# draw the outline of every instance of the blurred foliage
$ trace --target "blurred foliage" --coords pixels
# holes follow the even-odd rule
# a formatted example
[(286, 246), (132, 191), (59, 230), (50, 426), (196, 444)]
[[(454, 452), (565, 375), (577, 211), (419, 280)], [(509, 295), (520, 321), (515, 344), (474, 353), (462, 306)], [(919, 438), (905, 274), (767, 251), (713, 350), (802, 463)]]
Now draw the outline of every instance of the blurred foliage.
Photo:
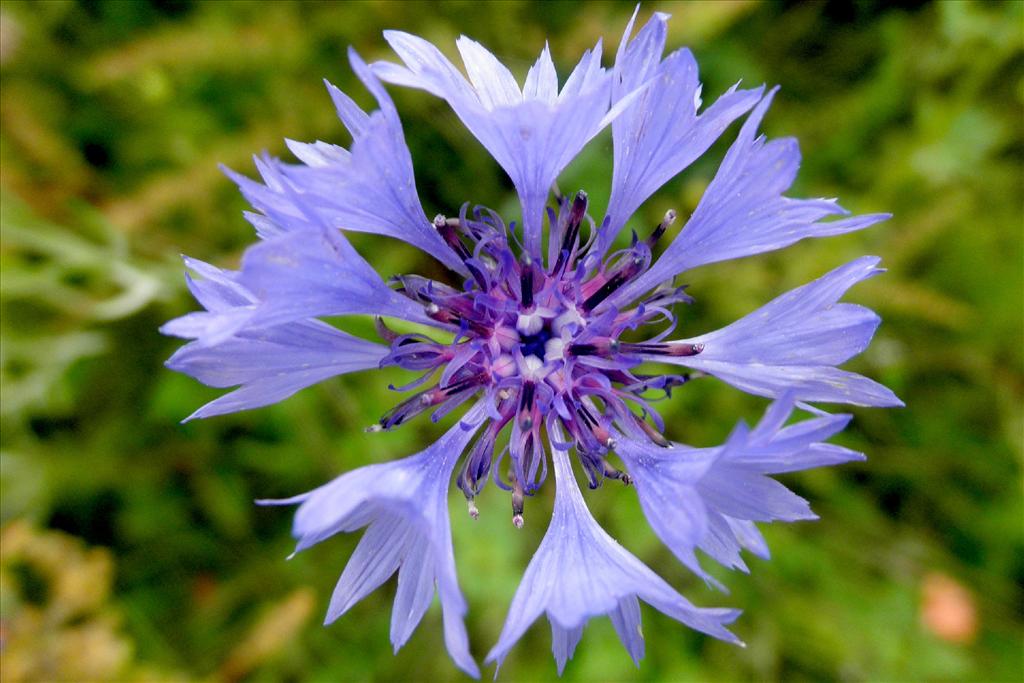
[[(612, 53), (633, 5), (626, 3), (208, 3), (164, 2), (3, 3), (0, 7), (0, 187), (2, 191), (0, 516), (4, 520), (0, 644), (5, 680), (184, 678), (211, 680), (446, 680), (459, 678), (444, 652), (436, 606), (406, 648), (393, 657), (387, 638), (392, 586), (380, 590), (329, 629), (316, 624), (355, 538), (337, 538), (290, 561), (289, 514), (252, 506), (252, 499), (308, 490), (347, 468), (413, 453), (436, 433), (420, 422), (386, 435), (361, 432), (397, 399), (386, 386), (400, 374), (336, 379), (271, 408), (182, 426), (178, 421), (217, 393), (161, 367), (177, 343), (156, 334), (159, 323), (194, 307), (184, 291), (178, 252), (230, 267), (254, 236), (240, 215), (244, 203), (215, 164), (252, 172), (248, 156), (263, 149), (284, 155), (283, 137), (346, 142), (320, 81), (325, 76), (368, 105), (343, 56), (351, 43), (369, 60), (386, 56), (381, 28), (409, 29), (450, 49), (461, 31), (484, 42), (522, 74), (546, 38), (561, 69), (600, 36)], [(891, 4), (875, 0), (853, 4), (651, 3), (641, 11), (673, 11), (669, 46), (690, 45), (701, 63), (706, 101), (738, 79), (783, 85), (765, 124), (770, 135), (798, 135), (806, 158), (794, 195), (837, 196), (853, 211), (893, 211), (895, 218), (866, 232), (797, 246), (777, 254), (707, 267), (690, 275), (696, 302), (683, 324), (693, 332), (711, 329), (859, 254), (880, 254), (891, 272), (854, 290), (850, 298), (878, 309), (885, 321), (872, 348), (850, 366), (890, 385), (908, 402), (905, 410), (860, 410), (841, 442), (869, 453), (868, 463), (786, 477), (823, 518), (815, 524), (766, 529), (775, 558), (724, 578), (733, 595), (715, 595), (688, 576), (648, 531), (632, 492), (608, 486), (587, 496), (598, 518), (616, 537), (699, 603), (741, 606), (743, 651), (698, 635), (646, 609), (647, 658), (636, 671), (605, 620), (591, 624), (565, 680), (1021, 680), (1024, 566), (1021, 472), (1024, 392), (1022, 201), (1024, 194), (1024, 3)], [(506, 499), (490, 490), (480, 502), (481, 520), (453, 514), (454, 535), (474, 652), (481, 656), (495, 640), (519, 577), (546, 526), (550, 489), (529, 506), (523, 533), (510, 528)], [(427, 213), (449, 212), (468, 199), (513, 212), (509, 183), (443, 104), (421, 93), (397, 91)], [(764, 403), (717, 384), (694, 382), (663, 408), (673, 438), (700, 445), (720, 442), (738, 416), (754, 420)], [(666, 208), (692, 211), (726, 146), (724, 141), (645, 206), (636, 225), (653, 225)], [(563, 188), (586, 187), (598, 209), (607, 201), (611, 146), (607, 135), (593, 143), (560, 181)], [(546, 626), (530, 630), (501, 671), (506, 681), (554, 678)], [(381, 249), (379, 240), (355, 237), (383, 274), (436, 268), (409, 248)]]
[(4, 623), (2, 661), (5, 681), (15, 682), (49, 680), (102, 680), (151, 677), (129, 667), (133, 645), (118, 629), (119, 618), (109, 603), (113, 566), (111, 554), (103, 549), (84, 549), (80, 540), (59, 532), (36, 532), (23, 522), (6, 525), (1, 538), (4, 550), (0, 571), (0, 593)]

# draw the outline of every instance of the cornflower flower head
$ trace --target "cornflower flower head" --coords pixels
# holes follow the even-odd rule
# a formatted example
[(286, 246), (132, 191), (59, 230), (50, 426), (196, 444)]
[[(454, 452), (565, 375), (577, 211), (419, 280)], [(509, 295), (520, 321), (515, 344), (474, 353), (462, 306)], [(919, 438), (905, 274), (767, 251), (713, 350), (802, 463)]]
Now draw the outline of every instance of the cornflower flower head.
[[(167, 322), (163, 332), (190, 339), (167, 365), (214, 387), (239, 387), (199, 409), (192, 417), (205, 417), (265, 406), (332, 376), (394, 365), (417, 374), (405, 397), (368, 431), (388, 431), (428, 412), (433, 420), (466, 406), (460, 422), (415, 456), (356, 469), (311, 492), (266, 504), (297, 504), (294, 531), (300, 551), (337, 533), (366, 529), (338, 583), (327, 612), (328, 624), (398, 572), (390, 638), (396, 650), (406, 642), (438, 592), (448, 652), (463, 672), (479, 675), (464, 625), (466, 606), (457, 582), (446, 498), (452, 481), (462, 490), (473, 518), (480, 514), (474, 500), (489, 481), (509, 493), (513, 525), (522, 527), (527, 504), (553, 472), (555, 511), (512, 603), (505, 627), (486, 660), (499, 663), (536, 618), (546, 615), (560, 674), (590, 618), (607, 614), (633, 660), (643, 657), (640, 600), (701, 632), (739, 644), (728, 628), (738, 610), (696, 607), (606, 533), (588, 512), (573, 466), (593, 490), (607, 478), (633, 485), (652, 528), (679, 560), (713, 586), (722, 587), (701, 565), (697, 550), (729, 568), (747, 569), (740, 551), (769, 556), (755, 522), (813, 519), (808, 504), (769, 475), (862, 459), (862, 454), (824, 442), (850, 421), (809, 405), (818, 402), (874, 406), (902, 405), (890, 389), (837, 366), (866, 349), (880, 321), (871, 310), (838, 301), (849, 287), (880, 272), (877, 258), (862, 257), (774, 300), (723, 329), (693, 336), (677, 332), (677, 306), (692, 299), (673, 279), (696, 266), (779, 249), (804, 238), (850, 233), (889, 217), (885, 213), (851, 217), (835, 200), (786, 198), (800, 161), (797, 142), (757, 135), (775, 90), (731, 88), (703, 111), (696, 62), (685, 48), (663, 57), (668, 16), (658, 12), (631, 38), (635, 12), (609, 70), (601, 66), (601, 42), (585, 53), (561, 87), (546, 46), (522, 85), (489, 51), (464, 36), (457, 41), (466, 76), (429, 42), (402, 32), (383, 34), (402, 62), (366, 64), (350, 49), (351, 66), (380, 107), (369, 114), (328, 83), (337, 113), (353, 138), (349, 149), (323, 142), (287, 144), (301, 164), (294, 166), (266, 156), (255, 159), (263, 183), (229, 172), (256, 211), (246, 214), (262, 241), (247, 250), (236, 272), (187, 258), (189, 288), (205, 309)], [(521, 202), (520, 225), (470, 201), (430, 220), (419, 200), (398, 114), (381, 81), (424, 90), (443, 99), (510, 177)], [(650, 400), (707, 375), (773, 401), (755, 429), (739, 424), (722, 447), (698, 448), (670, 442)], [(705, 152), (732, 122), (746, 115), (741, 128), (699, 204), (674, 241), (652, 255), (677, 217), (674, 212), (614, 252), (615, 238), (648, 197)], [(609, 206), (598, 222), (584, 190), (565, 196), (552, 189), (559, 174), (593, 136), (609, 125), (613, 133), (613, 171)], [(452, 271), (447, 281), (403, 273), (385, 282), (344, 237), (349, 230), (394, 237), (421, 249)], [(355, 314), (375, 315), (381, 344), (351, 336), (319, 318)], [(434, 333), (398, 333), (386, 318), (421, 324)], [(678, 365), (677, 374), (643, 374), (645, 362)], [(796, 407), (810, 416), (787, 425)]]

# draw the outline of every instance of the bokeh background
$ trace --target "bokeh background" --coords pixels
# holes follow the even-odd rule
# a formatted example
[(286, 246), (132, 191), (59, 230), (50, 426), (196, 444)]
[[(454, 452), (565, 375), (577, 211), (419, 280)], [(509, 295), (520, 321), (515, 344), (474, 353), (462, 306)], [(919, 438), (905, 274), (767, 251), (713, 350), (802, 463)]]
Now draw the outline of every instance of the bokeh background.
[[(4, 3), (0, 9), (0, 187), (2, 191), (2, 367), (0, 653), (4, 681), (99, 680), (459, 680), (444, 651), (436, 604), (406, 648), (393, 657), (387, 638), (393, 583), (378, 591), (329, 629), (320, 625), (331, 590), (357, 537), (338, 537), (288, 561), (290, 511), (254, 507), (252, 500), (305, 491), (352, 467), (411, 454), (440, 432), (426, 420), (383, 435), (362, 432), (398, 399), (387, 387), (400, 373), (355, 375), (327, 382), (274, 407), (182, 425), (178, 421), (218, 393), (162, 367), (178, 343), (157, 334), (159, 324), (194, 307), (184, 289), (179, 252), (231, 268), (254, 238), (235, 187), (216, 169), (219, 161), (251, 175), (254, 152), (285, 154), (283, 137), (348, 143), (320, 81), (324, 76), (370, 105), (345, 62), (349, 43), (369, 60), (389, 56), (379, 32), (388, 26), (420, 33), (454, 54), (454, 38), (463, 31), (488, 45), (522, 76), (546, 38), (562, 73), (600, 36), (613, 54), (632, 3), (378, 2), (327, 3), (163, 2)], [(736, 631), (750, 646), (742, 650), (697, 635), (648, 608), (643, 612), (648, 656), (635, 670), (606, 620), (592, 621), (564, 680), (1021, 680), (1024, 554), (1021, 470), (1024, 390), (1022, 271), (1024, 3), (868, 3), (855, 4), (647, 3), (641, 12), (672, 11), (669, 47), (691, 46), (701, 64), (706, 102), (737, 80), (784, 86), (764, 125), (770, 135), (798, 135), (805, 155), (796, 196), (837, 196), (854, 212), (893, 211), (894, 219), (861, 233), (798, 245), (783, 252), (699, 269), (687, 276), (698, 302), (685, 314), (685, 330), (710, 330), (860, 254), (879, 254), (890, 272), (855, 288), (847, 298), (878, 309), (885, 321), (871, 349), (848, 366), (887, 383), (908, 403), (904, 410), (861, 410), (839, 442), (869, 453), (868, 462), (784, 477), (823, 517), (818, 523), (765, 528), (774, 556), (770, 563), (751, 558), (752, 575), (719, 572), (733, 593), (715, 595), (681, 568), (646, 527), (632, 491), (609, 485), (586, 496), (602, 525), (697, 603), (743, 607)], [(452, 495), (454, 536), (474, 653), (481, 657), (495, 640), (519, 578), (546, 526), (551, 486), (528, 506), (525, 530), (511, 528), (507, 498), (490, 488), (473, 523)], [(443, 104), (422, 93), (397, 91), (426, 212), (452, 212), (467, 199), (515, 213), (508, 181)], [(698, 445), (719, 444), (737, 419), (756, 420), (765, 402), (709, 381), (692, 383), (663, 406), (671, 437)], [(668, 207), (691, 212), (726, 148), (721, 143), (643, 208), (635, 224), (651, 227)], [(547, 625), (539, 623), (517, 646), (502, 672), (503, 680), (554, 679)], [(561, 179), (563, 188), (585, 187), (601, 209), (609, 187), (611, 144), (607, 134), (594, 142)], [(385, 276), (424, 268), (423, 256), (395, 242), (353, 237)]]

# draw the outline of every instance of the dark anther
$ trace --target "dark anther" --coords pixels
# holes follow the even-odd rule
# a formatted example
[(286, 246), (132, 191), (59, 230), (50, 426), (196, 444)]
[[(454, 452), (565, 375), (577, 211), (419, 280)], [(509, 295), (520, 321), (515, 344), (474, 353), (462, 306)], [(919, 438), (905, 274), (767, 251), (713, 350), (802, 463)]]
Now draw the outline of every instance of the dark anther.
[(704, 349), (704, 344), (700, 343), (694, 344), (668, 344), (669, 349), (667, 355), (675, 357), (699, 355)]
[(593, 344), (588, 344), (574, 343), (569, 346), (569, 351), (571, 355), (577, 356), (598, 355), (599, 351), (597, 346)]
[(571, 225), (579, 226), (585, 214), (588, 203), (588, 196), (586, 192), (581, 189), (576, 194), (574, 198), (569, 220)]
[(594, 417), (583, 403), (578, 403), (577, 412), (588, 428), (592, 430), (598, 425), (597, 419)]
[(523, 384), (520, 394), (520, 403), (519, 408), (520, 418), (520, 427), (525, 431), (529, 431), (533, 426), (533, 421), (532, 416), (536, 387), (534, 382), (526, 380)]
[(486, 371), (482, 371), (459, 380), (445, 387), (440, 390), (444, 396), (449, 397), (460, 392), (477, 386), (487, 381), (489, 375)]
[(672, 225), (676, 219), (677, 215), (675, 211), (670, 209), (666, 213), (662, 221), (655, 229), (646, 241), (649, 247), (653, 247), (666, 231), (668, 227)]
[(575, 246), (581, 223), (585, 215), (588, 203), (588, 195), (581, 189), (575, 195), (560, 249), (556, 262), (552, 270), (552, 274), (557, 276), (565, 266)]
[(635, 422), (654, 444), (664, 448), (669, 446), (670, 442), (650, 424), (645, 420), (633, 414), (633, 418)]
[(609, 449), (613, 447), (615, 442), (607, 428), (601, 425), (598, 425), (591, 430), (595, 438), (604, 448)]
[(634, 254), (634, 258), (629, 261), (626, 265), (614, 272), (602, 286), (584, 301), (582, 308), (586, 311), (591, 311), (595, 308), (609, 296), (623, 285), (630, 281), (639, 273), (642, 266), (645, 260)]
[(623, 354), (644, 355), (660, 355), (674, 357), (694, 356), (701, 353), (704, 349), (704, 344), (666, 343), (622, 343), (619, 348)]
[(592, 355), (608, 357), (618, 353), (620, 348), (620, 342), (617, 340), (610, 340), (606, 339), (591, 343), (573, 343), (568, 346), (568, 352), (575, 357)]
[(587, 429), (601, 447), (607, 449), (613, 447), (614, 441), (608, 429), (601, 424), (598, 418), (594, 416), (584, 403), (581, 402), (577, 404), (576, 411)]
[(534, 271), (533, 266), (532, 259), (528, 253), (523, 253), (521, 260), (520, 276), (521, 292), (521, 302), (524, 309), (530, 309), (533, 304)]
[(512, 523), (517, 528), (522, 528), (524, 524), (524, 519), (523, 515), (525, 498), (525, 493), (523, 488), (519, 481), (513, 477), (513, 488), (511, 500), (513, 513)]
[(470, 254), (467, 248), (458, 235), (455, 226), (450, 223), (443, 215), (438, 214), (434, 219), (433, 224), (447, 244), (452, 248), (463, 262), (470, 258)]
[(411, 418), (416, 416), (423, 412), (434, 403), (429, 390), (415, 395), (397, 405), (382, 416), (378, 423), (366, 429), (367, 432), (387, 431), (402, 424)]
[(470, 319), (465, 319), (461, 313), (439, 306), (437, 303), (431, 302), (424, 306), (424, 311), (427, 316), (436, 321), (457, 326), (465, 322), (469, 330), (473, 331), (478, 336), (484, 338), (488, 338), (494, 333), (492, 328), (476, 320)]
[(606, 478), (614, 479), (622, 481), (624, 485), (629, 485), (632, 481), (631, 477), (626, 473), (622, 472), (612, 465), (605, 459), (601, 457), (601, 463), (603, 467), (603, 473)]
[(472, 254), (463, 242), (458, 233), (461, 221), (457, 219), (446, 218), (438, 213), (433, 222), (434, 226), (448, 245), (466, 265), (474, 279), (485, 292), (490, 287), (487, 279), (477, 266), (470, 262)]
[(602, 458), (593, 453), (589, 452), (578, 451), (579, 459), (587, 479), (588, 488), (593, 490), (599, 488), (603, 481), (603, 473)]
[(458, 325), (459, 319), (455, 313), (447, 309), (442, 309), (437, 303), (431, 302), (424, 306), (424, 313), (430, 318), (439, 322), (449, 324)]

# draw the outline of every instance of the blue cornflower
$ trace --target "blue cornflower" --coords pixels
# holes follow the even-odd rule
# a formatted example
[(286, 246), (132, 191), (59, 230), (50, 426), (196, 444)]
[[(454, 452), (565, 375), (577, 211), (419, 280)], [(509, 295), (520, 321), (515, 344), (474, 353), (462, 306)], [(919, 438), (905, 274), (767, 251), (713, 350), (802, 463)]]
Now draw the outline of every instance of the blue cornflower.
[[(167, 364), (212, 386), (238, 388), (201, 408), (191, 417), (207, 417), (271, 404), (321, 380), (350, 372), (394, 365), (421, 375), (404, 389), (413, 392), (369, 430), (389, 430), (429, 410), (435, 421), (462, 405), (470, 405), (463, 418), (423, 452), (401, 460), (359, 468), (309, 493), (273, 504), (299, 504), (294, 529), (300, 551), (338, 532), (367, 528), (335, 589), (326, 618), (331, 622), (398, 571), (390, 638), (396, 649), (407, 641), (437, 591), (442, 607), (446, 647), (461, 670), (478, 676), (463, 620), (467, 608), (457, 583), (446, 497), (453, 477), (476, 518), (475, 499), (489, 479), (510, 493), (513, 524), (523, 526), (524, 503), (554, 470), (555, 500), (552, 520), (515, 596), (503, 632), (486, 660), (500, 662), (532, 622), (546, 614), (560, 673), (591, 617), (608, 615), (633, 660), (643, 656), (639, 600), (706, 634), (739, 643), (726, 628), (739, 611), (696, 607), (608, 535), (589, 513), (573, 472), (574, 462), (594, 489), (607, 477), (634, 485), (650, 525), (680, 561), (712, 585), (721, 587), (698, 562), (697, 548), (724, 566), (746, 570), (741, 549), (766, 558), (769, 550), (754, 523), (814, 518), (807, 503), (769, 475), (863, 459), (863, 454), (823, 442), (844, 428), (850, 416), (825, 414), (808, 402), (897, 407), (901, 402), (887, 387), (837, 367), (866, 348), (880, 321), (871, 310), (837, 302), (849, 287), (880, 272), (873, 256), (858, 259), (774, 300), (722, 330), (677, 339), (674, 306), (691, 300), (673, 278), (696, 266), (779, 249), (802, 239), (856, 231), (888, 217), (884, 214), (824, 220), (848, 214), (834, 200), (785, 198), (801, 159), (794, 139), (768, 140), (756, 132), (776, 90), (732, 88), (702, 111), (696, 62), (686, 48), (663, 57), (668, 15), (658, 13), (633, 37), (631, 19), (610, 71), (601, 66), (601, 42), (584, 55), (561, 88), (546, 46), (521, 86), (489, 51), (465, 36), (457, 41), (469, 80), (434, 45), (404, 32), (384, 33), (403, 63), (366, 64), (350, 49), (350, 64), (380, 106), (369, 114), (328, 83), (337, 112), (354, 139), (349, 150), (325, 142), (287, 144), (302, 165), (257, 158), (262, 184), (228, 172), (257, 211), (247, 214), (262, 241), (248, 249), (237, 272), (187, 259), (189, 288), (206, 310), (170, 321), (162, 331), (191, 340)], [(510, 176), (522, 205), (521, 229), (486, 207), (463, 204), (452, 217), (427, 218), (416, 193), (412, 163), (397, 112), (381, 81), (422, 89), (442, 98)], [(720, 448), (697, 448), (669, 442), (649, 398), (706, 375), (774, 400), (755, 429), (740, 424)], [(609, 255), (615, 237), (649, 196), (705, 152), (733, 121), (747, 117), (708, 189), (679, 235), (656, 259), (652, 251), (677, 216), (671, 210), (650, 234)], [(610, 124), (614, 146), (611, 198), (602, 221), (592, 220), (587, 195), (551, 193), (558, 175), (595, 135)], [(346, 229), (402, 239), (431, 255), (453, 272), (447, 283), (410, 273), (384, 281), (344, 237)], [(349, 335), (317, 318), (353, 314), (376, 315), (381, 345)], [(398, 334), (383, 318), (419, 323), (435, 332)], [(678, 374), (641, 374), (647, 360), (687, 367)], [(795, 407), (811, 416), (786, 426)]]

